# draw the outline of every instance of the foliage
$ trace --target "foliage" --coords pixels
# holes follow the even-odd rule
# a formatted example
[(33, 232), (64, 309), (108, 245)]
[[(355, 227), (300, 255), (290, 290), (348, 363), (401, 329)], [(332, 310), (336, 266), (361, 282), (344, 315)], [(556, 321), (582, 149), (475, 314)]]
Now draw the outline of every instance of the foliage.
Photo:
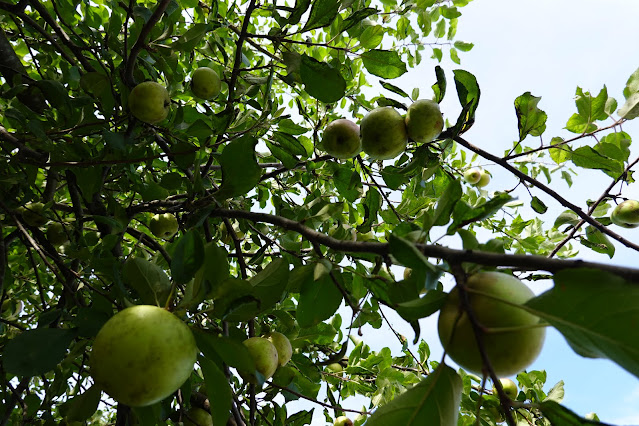
[[(634, 180), (630, 152), (631, 136), (623, 131), (623, 123), (639, 116), (639, 70), (629, 78), (620, 105), (604, 88), (594, 95), (577, 87), (576, 110), (565, 126), (575, 137), (527, 144), (547, 130), (542, 100), (527, 91), (514, 101), (518, 131), (511, 150), (500, 157), (475, 146), (462, 136), (473, 125), (480, 100), (480, 84), (470, 71), (436, 69), (421, 79), (432, 81), (433, 99), (439, 102), (454, 88), (462, 109), (458, 117), (446, 115), (447, 129), (432, 144), (409, 142), (408, 149), (393, 161), (336, 160), (317, 149), (324, 127), (342, 116), (358, 122), (375, 106), (391, 106), (402, 112), (429, 88), (407, 88), (388, 82), (425, 63), (441, 61), (445, 51), (456, 64), (473, 43), (454, 39), (466, 0), (439, 1), (297, 0), (293, 6), (286, 2), (163, 0), (158, 1), (0, 1), (0, 141), (0, 219), (2, 424), (179, 424), (192, 406), (210, 410), (215, 424), (309, 425), (315, 408), (291, 413), (285, 402), (303, 399), (322, 409), (327, 421), (354, 411), (357, 424), (493, 424), (504, 421), (541, 425), (593, 423), (562, 407), (563, 382), (546, 391), (544, 371), (523, 371), (517, 377), (520, 392), (514, 401), (485, 382), (498, 379), (489, 368), (482, 378), (431, 359), (428, 343), (420, 338), (420, 319), (436, 314), (446, 297), (441, 283), (452, 276), (463, 289), (467, 274), (492, 267), (532, 280), (553, 276), (556, 287), (523, 306), (562, 333), (579, 356), (608, 358), (639, 378), (639, 301), (638, 270), (573, 260), (578, 246), (614, 257), (616, 243), (639, 248), (610, 227), (609, 212)], [(172, 396), (153, 406), (133, 409), (117, 403), (94, 386), (88, 370), (91, 345), (100, 327), (117, 311), (132, 304), (154, 304), (168, 308), (190, 325), (201, 353), (190, 379)], [(250, 385), (238, 374), (256, 370), (242, 340), (276, 330), (288, 336), (295, 350), (291, 362), (263, 384)], [(146, 80), (165, 85), (173, 101), (168, 119), (151, 126), (134, 119), (126, 107), (132, 87)], [(580, 168), (600, 170), (610, 187), (584, 211), (547, 185), (558, 176), (570, 184)], [(387, 321), (383, 311), (394, 310), (415, 329), (414, 345), (398, 333), (401, 352), (394, 355), (388, 347), (375, 351), (353, 331), (366, 325), (378, 328)], [(514, 200), (505, 184), (492, 183), (489, 191), (465, 184), (462, 173), (481, 161), (507, 170), (530, 193), (530, 200)], [(222, 92), (210, 102), (195, 98), (188, 87), (192, 71), (206, 65), (222, 78)], [(152, 216), (166, 212), (178, 216), (180, 232), (166, 241), (154, 236), (148, 227)], [(567, 208), (549, 227), (523, 206), (542, 213), (551, 199)], [(366, 396), (365, 408), (349, 407), (345, 397)], [(413, 271), (402, 279), (398, 265)], [(450, 242), (460, 236), (462, 250)], [(340, 363), (344, 371), (324, 367)]]

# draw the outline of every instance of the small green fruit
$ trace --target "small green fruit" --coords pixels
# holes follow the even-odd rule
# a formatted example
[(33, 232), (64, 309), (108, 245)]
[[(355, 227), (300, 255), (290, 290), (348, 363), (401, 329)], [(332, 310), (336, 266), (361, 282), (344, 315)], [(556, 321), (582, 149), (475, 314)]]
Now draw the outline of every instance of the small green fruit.
[(63, 245), (69, 241), (69, 235), (70, 229), (62, 223), (58, 222), (52, 222), (47, 228), (46, 235), (48, 240), (53, 246), (57, 247)]
[(168, 92), (165, 87), (155, 82), (149, 81), (136, 85), (129, 95), (128, 104), (132, 114), (138, 119), (147, 123), (154, 124), (166, 119), (170, 110), (170, 98)]
[(478, 184), (482, 176), (482, 170), (478, 168), (470, 168), (464, 172), (464, 178), (466, 182), (472, 185), (474, 185)]
[[(542, 348), (545, 337), (545, 328), (539, 326), (540, 318), (510, 304), (521, 305), (534, 297), (534, 293), (523, 283), (513, 276), (497, 272), (480, 272), (468, 277), (467, 284), (470, 305), (480, 326), (486, 330), (481, 336), (485, 349), (495, 373), (499, 376), (509, 376), (517, 373), (528, 367), (537, 357)], [(438, 329), (440, 340), (448, 355), (463, 368), (477, 374), (481, 374), (483, 370), (483, 363), (471, 322), (466, 312), (461, 310), (459, 290), (455, 287), (448, 296), (439, 314)]]
[(205, 100), (213, 99), (219, 95), (221, 88), (221, 81), (219, 76), (216, 71), (208, 67), (200, 67), (193, 72), (191, 82), (191, 89), (195, 96)]
[(188, 379), (192, 372), (198, 352), (195, 340), (188, 326), (173, 314), (164, 309), (149, 305), (138, 305), (123, 310), (116, 314), (106, 322), (98, 333), (93, 344), (90, 359), (90, 373), (96, 384), (117, 401), (133, 407), (146, 406), (156, 403), (171, 395)]
[[(251, 337), (243, 342), (255, 364), (257, 371), (266, 379), (272, 377), (276, 370), (279, 364), (277, 349), (270, 340), (262, 337)], [(253, 383), (257, 381), (255, 377), (249, 377), (248, 380)]]
[(152, 217), (149, 224), (149, 228), (153, 234), (157, 237), (167, 239), (171, 238), (178, 230), (179, 227), (177, 219), (173, 214), (169, 213), (162, 214), (157, 214)]
[(213, 426), (213, 422), (212, 417), (207, 411), (199, 407), (191, 407), (187, 412), (183, 422), (185, 426)]
[(344, 368), (343, 367), (340, 363), (331, 363), (326, 366), (326, 370), (332, 373), (339, 373), (343, 372)]
[(480, 180), (474, 185), (477, 187), (482, 188), (486, 186), (490, 183), (491, 177), (489, 173), (485, 170), (482, 169), (481, 174)]
[(44, 204), (40, 202), (33, 203), (28, 203), (27, 205), (20, 209), (20, 212), (23, 220), (27, 225), (35, 227), (39, 227), (44, 225), (48, 220), (44, 213)]
[(276, 349), (278, 354), (278, 358), (279, 366), (283, 366), (287, 364), (290, 360), (292, 356), (292, 347), (290, 342), (288, 338), (283, 334), (275, 331), (266, 336), (269, 341), (274, 345)]
[(409, 138), (417, 142), (426, 143), (433, 141), (436, 137), (440, 135), (444, 126), (444, 121), (438, 103), (431, 100), (424, 100), (414, 101), (408, 108), (405, 120), (407, 130)]
[(354, 157), (361, 152), (362, 145), (360, 138), (360, 130), (359, 126), (350, 120), (344, 119), (339, 119), (331, 122), (324, 130), (322, 141), (323, 149), (330, 155), (336, 158), (343, 159), (348, 159)]
[(628, 228), (634, 228), (639, 227), (639, 201), (633, 200), (626, 200), (616, 206), (610, 216), (611, 222), (621, 227)]
[(394, 158), (400, 154), (405, 150), (408, 139), (406, 127), (404, 119), (396, 110), (390, 107), (380, 107), (369, 112), (362, 120), (360, 126), (360, 132), (362, 144), (362, 148), (372, 160), (385, 160)]
[[(500, 381), (502, 387), (505, 393), (509, 398), (514, 400), (517, 396), (518, 394), (518, 390), (517, 386), (513, 380), (506, 378), (501, 378)], [(493, 394), (497, 395), (497, 391), (495, 387), (493, 387)]]
[(353, 426), (353, 424), (352, 420), (345, 416), (341, 416), (337, 418), (336, 417), (334, 424), (334, 426)]

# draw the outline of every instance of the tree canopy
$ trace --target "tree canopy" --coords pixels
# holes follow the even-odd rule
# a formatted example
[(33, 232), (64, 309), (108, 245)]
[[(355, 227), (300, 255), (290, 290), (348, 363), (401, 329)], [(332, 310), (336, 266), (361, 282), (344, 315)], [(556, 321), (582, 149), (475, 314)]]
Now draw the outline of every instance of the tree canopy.
[[(639, 116), (639, 70), (632, 74), (616, 100), (604, 89), (592, 94), (577, 87), (576, 111), (565, 123), (571, 139), (548, 134), (540, 98), (527, 91), (513, 100), (518, 133), (510, 149), (500, 154), (481, 147), (467, 136), (481, 102), (480, 82), (460, 61), (473, 42), (455, 38), (467, 0), (367, 0), (225, 1), (0, 0), (0, 315), (0, 424), (141, 425), (200, 423), (203, 409), (216, 425), (305, 425), (320, 411), (329, 423), (341, 416), (351, 417), (356, 425), (598, 424), (596, 416), (586, 419), (562, 406), (563, 383), (547, 384), (544, 370), (519, 371), (514, 395), (503, 387), (487, 353), (490, 329), (478, 319), (473, 297), (501, 300), (472, 288), (469, 278), (480, 271), (498, 271), (528, 282), (552, 278), (552, 289), (512, 308), (542, 321), (530, 327), (555, 327), (579, 356), (608, 359), (639, 378), (639, 269), (580, 260), (579, 249), (615, 256), (615, 245), (639, 250), (623, 229), (639, 225), (639, 212), (628, 193), (639, 158), (631, 158), (631, 139), (623, 124)], [(117, 312), (135, 305), (153, 305), (167, 309), (189, 327), (197, 344), (197, 361), (187, 381), (161, 402), (133, 408), (115, 400), (92, 378), (91, 352), (99, 330)], [(443, 110), (444, 130), (431, 142), (413, 140), (394, 158), (377, 161), (364, 152), (343, 160), (327, 153), (322, 139), (328, 123), (345, 118), (359, 124), (374, 108), (389, 107), (404, 115), (413, 102), (427, 98), (439, 103), (447, 96), (459, 99), (459, 115)], [(481, 373), (456, 370), (430, 356), (429, 343), (421, 338), (420, 320), (439, 312), (453, 298), (472, 328), (471, 339), (481, 354)], [(243, 341), (279, 331), (292, 343), (292, 359), (268, 378)], [(597, 170), (606, 189), (587, 200), (575, 201), (551, 188), (553, 179), (568, 183), (583, 170)], [(383, 312), (396, 312), (415, 332), (375, 352), (357, 330), (393, 326)], [(464, 175), (482, 163), (506, 170), (513, 180), (482, 185)], [(426, 66), (420, 88), (402, 87), (392, 80)], [(566, 209), (550, 224), (531, 214), (546, 212), (550, 203)], [(193, 71), (207, 66), (205, 88), (193, 83)], [(287, 402), (305, 399), (311, 408), (293, 412)], [(344, 399), (362, 395), (368, 403), (353, 408)], [(443, 289), (444, 280), (456, 282), (455, 297)], [(131, 92), (143, 82), (153, 82), (142, 95)], [(459, 68), (443, 69), (444, 54)], [(528, 198), (517, 199), (511, 194), (523, 187)]]

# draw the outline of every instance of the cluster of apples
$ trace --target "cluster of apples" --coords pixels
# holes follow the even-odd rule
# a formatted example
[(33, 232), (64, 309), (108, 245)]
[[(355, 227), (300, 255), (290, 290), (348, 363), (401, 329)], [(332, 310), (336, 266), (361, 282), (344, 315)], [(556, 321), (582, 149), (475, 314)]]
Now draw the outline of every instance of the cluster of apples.
[(372, 160), (388, 160), (396, 157), (405, 150), (409, 139), (421, 143), (427, 143), (433, 141), (443, 130), (444, 122), (438, 102), (423, 99), (413, 102), (409, 107), (405, 117), (391, 107), (381, 107), (371, 110), (362, 120), (359, 126), (351, 120), (345, 119), (333, 120), (324, 130), (322, 141), (323, 150), (335, 158), (344, 159), (354, 158), (363, 150)]
[[(256, 370), (266, 379), (271, 378), (279, 367), (285, 366), (290, 360), (292, 356), (292, 346), (289, 340), (284, 334), (274, 331), (263, 337), (250, 337), (243, 342), (255, 364)], [(258, 383), (256, 375), (249, 375), (244, 379), (252, 383)]]
[[(144, 122), (154, 124), (166, 119), (170, 111), (171, 100), (167, 89), (159, 83), (151, 81), (146, 81), (135, 86), (129, 95), (128, 105), (131, 112), (135, 117)], [(206, 100), (214, 99), (220, 93), (221, 87), (221, 80), (216, 71), (208, 67), (200, 67), (193, 72), (191, 78), (191, 90), (193, 94), (199, 98)]]
[(469, 169), (464, 172), (464, 178), (466, 182), (472, 185), (477, 187), (482, 188), (486, 186), (490, 183), (491, 177), (489, 173), (482, 168), (474, 167)]

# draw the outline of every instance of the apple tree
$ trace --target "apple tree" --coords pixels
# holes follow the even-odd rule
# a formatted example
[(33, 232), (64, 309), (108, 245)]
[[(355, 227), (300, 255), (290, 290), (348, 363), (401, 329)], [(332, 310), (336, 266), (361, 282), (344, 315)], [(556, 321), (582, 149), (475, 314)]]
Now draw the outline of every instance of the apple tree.
[[(631, 75), (616, 101), (604, 88), (596, 95), (577, 89), (576, 112), (566, 120), (571, 139), (548, 134), (541, 99), (528, 92), (514, 99), (517, 133), (511, 149), (501, 154), (478, 147), (467, 135), (481, 102), (480, 81), (461, 67), (460, 55), (474, 46), (455, 37), (467, 0), (370, 0), (223, 1), (1, 0), (0, 5), (0, 302), (0, 425), (145, 425), (168, 424), (305, 425), (322, 419), (335, 424), (485, 424), (579, 425), (592, 422), (562, 406), (563, 384), (547, 384), (545, 371), (527, 370), (530, 359), (517, 366), (517, 384), (499, 379), (503, 362), (491, 354), (513, 341), (497, 333), (513, 333), (524, 348), (540, 351), (545, 327), (558, 329), (578, 356), (609, 359), (639, 378), (639, 270), (577, 259), (580, 248), (614, 257), (616, 245), (639, 250), (620, 230), (638, 224), (637, 201), (626, 202), (637, 160), (630, 157), (631, 137), (622, 126), (639, 115), (639, 71)], [(126, 344), (133, 349), (92, 357), (96, 337), (117, 314), (136, 304), (164, 308), (188, 327), (198, 347), (193, 369), (175, 385), (173, 366), (151, 375), (142, 372), (159, 355), (193, 349), (169, 338), (164, 327), (128, 321), (101, 348)], [(579, 170), (596, 171), (607, 186), (590, 200), (572, 200), (549, 187), (552, 179), (570, 183)], [(419, 320), (446, 312), (450, 356), (432, 360)], [(154, 391), (172, 382), (162, 400), (127, 404), (105, 382), (131, 387), (134, 381)], [(373, 351), (370, 330), (394, 326), (390, 313), (412, 327), (414, 333)], [(337, 120), (350, 120), (343, 130), (350, 145), (346, 156), (324, 144), (324, 130)], [(551, 278), (553, 287), (539, 296), (513, 300), (509, 286), (529, 284)], [(420, 87), (403, 87), (393, 80), (420, 67)], [(374, 130), (377, 140), (360, 152), (357, 125)], [(446, 97), (458, 98), (460, 112), (439, 114), (438, 104)], [(545, 223), (536, 216), (551, 205), (564, 207), (553, 223)], [(452, 357), (464, 368), (459, 352), (475, 354), (467, 369), (450, 367)], [(497, 276), (498, 290), (472, 283), (485, 276)], [(136, 362), (136, 373), (121, 373), (122, 358)], [(491, 172), (500, 169), (510, 178), (491, 181)], [(443, 69), (444, 54), (460, 67)], [(353, 396), (363, 397), (366, 403), (352, 404)]]

